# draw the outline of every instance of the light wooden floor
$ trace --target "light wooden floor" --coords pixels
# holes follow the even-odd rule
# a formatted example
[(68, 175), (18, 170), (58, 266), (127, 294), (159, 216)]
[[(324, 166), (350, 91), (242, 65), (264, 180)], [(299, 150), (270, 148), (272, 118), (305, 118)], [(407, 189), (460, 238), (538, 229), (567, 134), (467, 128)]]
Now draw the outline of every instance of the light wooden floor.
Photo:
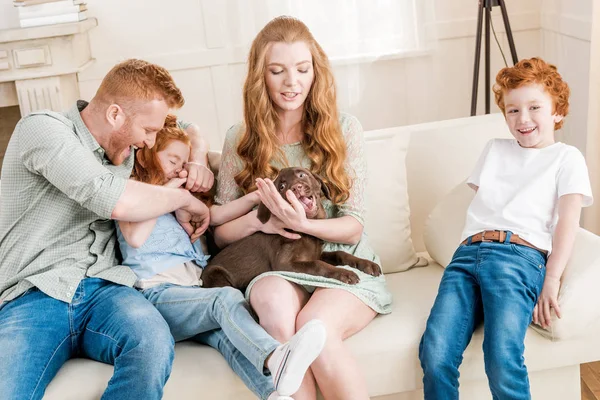
[(581, 400), (600, 400), (600, 361), (596, 362), (581, 365)]

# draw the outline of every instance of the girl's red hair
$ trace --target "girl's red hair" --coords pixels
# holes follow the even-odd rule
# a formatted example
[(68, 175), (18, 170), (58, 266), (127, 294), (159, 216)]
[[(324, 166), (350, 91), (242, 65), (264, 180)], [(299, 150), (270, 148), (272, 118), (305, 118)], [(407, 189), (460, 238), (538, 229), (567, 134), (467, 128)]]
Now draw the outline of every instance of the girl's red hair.
[(189, 137), (177, 124), (177, 118), (173, 115), (167, 115), (163, 128), (157, 133), (155, 145), (151, 148), (145, 147), (137, 151), (134, 166), (132, 173), (132, 178), (140, 182), (157, 185), (161, 185), (165, 183), (165, 173), (160, 164), (157, 153), (165, 149), (172, 141), (176, 140), (182, 142), (191, 148), (191, 142)]

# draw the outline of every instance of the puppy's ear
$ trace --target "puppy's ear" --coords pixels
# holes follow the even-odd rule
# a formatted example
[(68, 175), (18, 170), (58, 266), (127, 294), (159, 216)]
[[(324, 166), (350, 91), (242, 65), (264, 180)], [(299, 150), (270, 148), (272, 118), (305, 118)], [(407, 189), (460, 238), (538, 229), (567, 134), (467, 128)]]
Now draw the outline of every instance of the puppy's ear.
[(324, 182), (323, 178), (317, 174), (313, 172), (313, 176), (317, 181), (320, 185), (321, 189), (323, 193), (327, 199), (331, 200), (331, 196), (330, 191), (326, 184)]
[(271, 211), (261, 202), (258, 207), (257, 216), (258, 218), (263, 224), (267, 223), (271, 216)]

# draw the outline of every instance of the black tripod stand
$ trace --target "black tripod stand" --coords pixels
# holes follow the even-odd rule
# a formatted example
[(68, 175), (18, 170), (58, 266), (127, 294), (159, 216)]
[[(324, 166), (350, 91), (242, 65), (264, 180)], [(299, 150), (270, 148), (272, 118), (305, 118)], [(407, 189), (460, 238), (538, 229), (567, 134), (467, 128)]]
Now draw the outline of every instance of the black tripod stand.
[(490, 90), (491, 86), (490, 77), (490, 35), (491, 13), (492, 7), (499, 6), (501, 10), (504, 24), (510, 48), (513, 64), (518, 62), (516, 51), (504, 0), (479, 0), (475, 55), (473, 77), (471, 109), (471, 116), (476, 115), (479, 73), (480, 61), (483, 11), (485, 10), (486, 19), (485, 42), (485, 81), (486, 95), (485, 100), (486, 114), (490, 114)]

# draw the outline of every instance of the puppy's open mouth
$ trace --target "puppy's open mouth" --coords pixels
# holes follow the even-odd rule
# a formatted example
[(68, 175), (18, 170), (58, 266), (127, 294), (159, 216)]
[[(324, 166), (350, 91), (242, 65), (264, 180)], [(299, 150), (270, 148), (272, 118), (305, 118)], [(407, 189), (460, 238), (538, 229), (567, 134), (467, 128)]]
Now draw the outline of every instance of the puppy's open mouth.
[(318, 209), (316, 203), (314, 196), (306, 197), (308, 196), (300, 196), (298, 199), (301, 203), (302, 204), (306, 214), (308, 218), (313, 218), (316, 214)]

